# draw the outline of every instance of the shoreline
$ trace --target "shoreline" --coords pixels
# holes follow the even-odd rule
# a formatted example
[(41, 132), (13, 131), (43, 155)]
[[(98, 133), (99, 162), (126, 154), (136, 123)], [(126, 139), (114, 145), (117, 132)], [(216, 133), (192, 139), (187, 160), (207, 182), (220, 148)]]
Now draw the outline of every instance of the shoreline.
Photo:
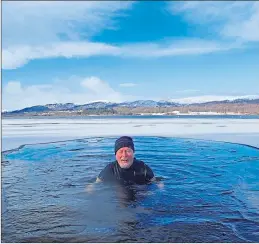
[(61, 141), (73, 140), (92, 137), (117, 137), (122, 135), (135, 136), (154, 136), (163, 137), (186, 138), (226, 142), (240, 144), (259, 148), (259, 119), (249, 119), (245, 120), (235, 119), (213, 119), (209, 118), (205, 119), (186, 119), (182, 118), (174, 119), (165, 119), (161, 118), (153, 119), (147, 119), (127, 118), (118, 120), (110, 118), (111, 119), (100, 119), (85, 120), (79, 119), (38, 119), (2, 120), (2, 153), (16, 148), (22, 145), (54, 142)]
[(161, 117), (173, 117), (177, 118), (189, 116), (187, 117), (204, 117), (202, 116), (211, 117), (216, 116), (223, 117), (227, 117), (231, 116), (238, 117), (259, 117), (259, 113), (230, 113), (232, 112), (227, 113), (207, 112), (191, 112), (189, 113), (147, 113), (125, 114), (88, 114), (84, 115), (66, 114), (56, 114), (50, 115), (42, 114), (34, 115), (30, 114), (20, 115), (8, 115), (2, 114), (2, 119), (38, 119), (42, 118), (46, 119), (47, 118), (51, 119), (60, 118), (67, 118), (65, 119), (74, 118), (78, 118), (93, 117), (97, 118), (102, 117), (109, 117), (113, 118), (120, 117), (143, 117), (147, 116), (150, 117), (154, 116)]

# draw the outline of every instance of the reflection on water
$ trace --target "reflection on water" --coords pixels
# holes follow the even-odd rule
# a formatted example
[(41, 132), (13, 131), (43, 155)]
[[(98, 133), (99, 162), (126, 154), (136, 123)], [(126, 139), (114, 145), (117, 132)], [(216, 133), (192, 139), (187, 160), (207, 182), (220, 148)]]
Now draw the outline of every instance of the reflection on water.
[(259, 150), (244, 146), (234, 144), (183, 139), (156, 137), (135, 137), (137, 158), (141, 159), (151, 166), (156, 175), (163, 177), (164, 188), (159, 188), (157, 184), (128, 186), (96, 184), (93, 193), (86, 193), (85, 186), (92, 182), (104, 166), (114, 159), (113, 148), (114, 138), (87, 138), (83, 140), (25, 146), (17, 150), (4, 155), (2, 166), (2, 241), (7, 242), (259, 242)]

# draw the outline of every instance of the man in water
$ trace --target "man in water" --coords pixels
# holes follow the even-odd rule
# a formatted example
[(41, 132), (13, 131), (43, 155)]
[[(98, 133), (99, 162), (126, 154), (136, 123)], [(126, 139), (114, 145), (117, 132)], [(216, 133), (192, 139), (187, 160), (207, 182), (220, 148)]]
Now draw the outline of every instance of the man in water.
[(142, 161), (138, 160), (134, 157), (135, 150), (134, 143), (132, 138), (127, 136), (123, 136), (115, 141), (115, 153), (116, 161), (109, 164), (102, 170), (97, 178), (96, 182), (117, 182), (129, 184), (145, 184), (156, 180), (153, 172), (149, 166)]

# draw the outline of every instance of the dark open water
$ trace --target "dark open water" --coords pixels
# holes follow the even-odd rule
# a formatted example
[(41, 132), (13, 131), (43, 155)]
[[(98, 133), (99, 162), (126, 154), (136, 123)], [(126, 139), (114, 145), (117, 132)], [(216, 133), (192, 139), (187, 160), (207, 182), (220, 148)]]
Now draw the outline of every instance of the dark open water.
[(197, 140), (155, 137), (135, 137), (136, 151), (137, 158), (144, 160), (153, 170), (157, 176), (163, 177), (164, 188), (159, 188), (157, 184), (142, 186), (109, 186), (98, 183), (91, 194), (85, 191), (86, 185), (93, 181), (103, 167), (114, 158), (113, 150), (114, 138), (88, 138), (81, 140), (24, 146), (18, 150), (5, 153), (2, 165), (2, 242), (9, 242), (259, 242), (259, 150), (254, 148), (235, 144)]

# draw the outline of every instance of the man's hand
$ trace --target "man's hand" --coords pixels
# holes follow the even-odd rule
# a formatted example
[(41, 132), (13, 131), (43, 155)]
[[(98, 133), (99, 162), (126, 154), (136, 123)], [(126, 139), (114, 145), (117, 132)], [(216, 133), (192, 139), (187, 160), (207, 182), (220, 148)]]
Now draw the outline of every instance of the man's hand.
[(85, 190), (86, 190), (87, 193), (92, 193), (94, 189), (94, 185), (92, 184), (88, 185), (87, 185)]
[(102, 180), (101, 179), (97, 177), (96, 181), (94, 181), (96, 182), (88, 185), (87, 185), (85, 190), (87, 191), (85, 192), (92, 193), (95, 187), (95, 184), (98, 183), (102, 182)]
[(149, 182), (155, 182), (156, 181), (156, 177), (155, 176), (149, 180), (151, 181)]
[(157, 185), (159, 189), (163, 189), (164, 187), (164, 183), (160, 181), (157, 179), (155, 178), (157, 177), (153, 177), (150, 181), (151, 182), (157, 182)]
[(159, 189), (163, 189), (164, 187), (164, 183), (162, 182), (158, 182), (157, 185)]
[(97, 177), (96, 182), (97, 183), (102, 182), (102, 180), (101, 179)]

